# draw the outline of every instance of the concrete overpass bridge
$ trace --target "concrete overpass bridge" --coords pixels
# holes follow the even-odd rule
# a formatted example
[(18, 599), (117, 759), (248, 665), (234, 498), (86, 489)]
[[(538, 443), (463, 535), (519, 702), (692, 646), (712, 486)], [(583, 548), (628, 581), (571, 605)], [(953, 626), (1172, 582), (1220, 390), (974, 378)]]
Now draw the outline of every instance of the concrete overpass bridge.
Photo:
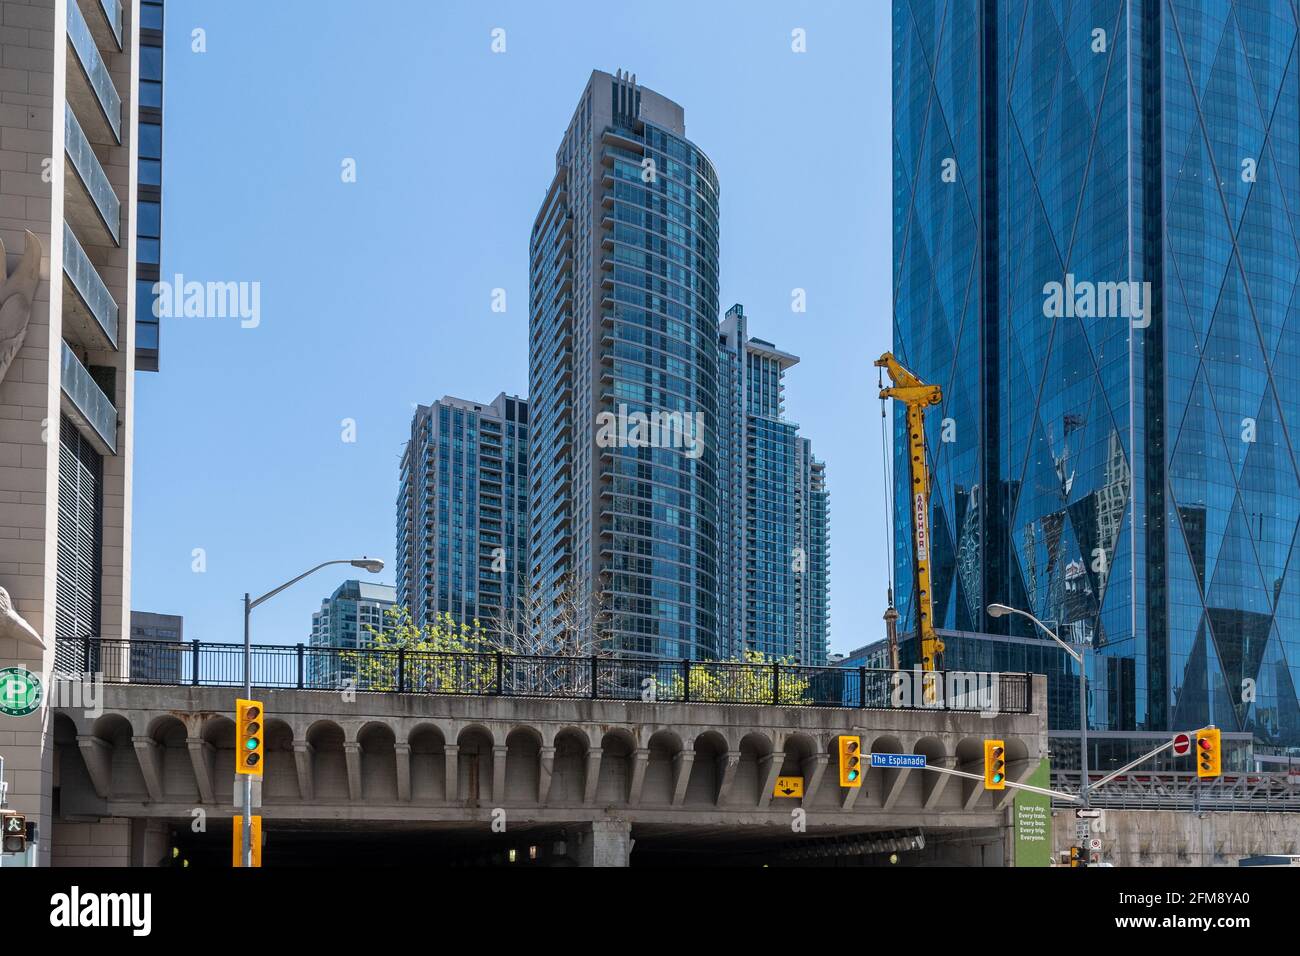
[[(555, 865), (626, 865), (630, 862), (794, 862), (811, 857), (857, 857), (866, 862), (896, 850), (905, 861), (1004, 864), (1010, 854), (1009, 808), (1014, 791), (986, 792), (979, 782), (916, 769), (868, 769), (861, 789), (839, 787), (835, 737), (846, 732), (862, 735), (864, 751), (924, 754), (929, 763), (980, 773), (983, 739), (996, 736), (1007, 742), (1010, 780), (1025, 777), (1047, 752), (1044, 678), (1007, 674), (1022, 683), (1013, 714), (895, 705), (859, 693), (858, 706), (808, 705), (809, 674), (790, 704), (602, 698), (600, 678), (595, 697), (328, 691), (294, 687), (254, 689), (267, 707), (265, 775), (260, 787), (267, 864), (357, 860), (464, 863), (522, 862)], [(176, 684), (113, 679), (110, 663), (99, 707), (57, 705), (51, 715), (54, 762), (53, 864), (155, 865), (176, 845), (196, 864), (229, 865), (234, 798), (234, 688), (193, 682), (193, 674), (167, 674)], [(803, 776), (803, 798), (773, 796), (777, 776)], [(697, 676), (695, 694), (709, 696)]]

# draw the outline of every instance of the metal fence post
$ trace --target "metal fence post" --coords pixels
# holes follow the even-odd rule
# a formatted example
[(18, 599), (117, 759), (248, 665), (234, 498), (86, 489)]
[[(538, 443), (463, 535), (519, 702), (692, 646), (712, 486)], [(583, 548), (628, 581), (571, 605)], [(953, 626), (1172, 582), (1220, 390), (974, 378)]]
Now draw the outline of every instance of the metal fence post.
[(773, 680), (772, 684), (773, 700), (774, 705), (779, 705), (780, 701), (780, 666), (779, 662), (773, 662)]
[(867, 696), (866, 693), (867, 669), (864, 665), (859, 668), (859, 707), (865, 709)]
[(299, 690), (304, 688), (304, 644), (298, 643), (296, 646), (297, 686)]
[(397, 683), (397, 691), (400, 693), (405, 692), (405, 647), (399, 647), (398, 652)]
[(496, 693), (503, 696), (505, 692), (504, 681), (504, 654), (499, 649), (496, 653)]
[(591, 657), (591, 699), (598, 699), (598, 658), (594, 653)]
[(83, 638), (83, 673), (87, 674), (91, 674), (91, 638), (87, 636)]
[(197, 686), (200, 682), (200, 640), (195, 640), (192, 644), (193, 661), (192, 664), (192, 684)]
[(690, 663), (689, 659), (682, 659), (681, 664), (683, 675), (683, 686), (684, 690), (683, 697), (684, 701), (690, 701)]

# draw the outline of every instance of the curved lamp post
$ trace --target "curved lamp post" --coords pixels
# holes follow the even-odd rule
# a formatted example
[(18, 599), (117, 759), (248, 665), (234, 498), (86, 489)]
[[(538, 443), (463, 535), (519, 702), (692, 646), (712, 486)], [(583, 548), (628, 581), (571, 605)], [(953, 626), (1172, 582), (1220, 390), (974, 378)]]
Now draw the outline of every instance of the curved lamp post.
[[(339, 559), (323, 562), (255, 599), (251, 599), (247, 591), (244, 596), (244, 689), (245, 699), (251, 698), (251, 653), (250, 622), (251, 610), (322, 568), (338, 564), (347, 564), (371, 573), (378, 573), (384, 569), (383, 560), (364, 557), (354, 559)], [(251, 867), (252, 861), (251, 832), (252, 828), (251, 802), (252, 798), (252, 775), (244, 775), (243, 839), (242, 843), (243, 867)]]
[(1081, 650), (1077, 650), (1060, 639), (1058, 635), (1035, 616), (1023, 610), (1001, 604), (994, 603), (987, 606), (987, 612), (991, 618), (999, 618), (1009, 614), (1019, 615), (1031, 621), (1054, 641), (1075, 661), (1079, 668), (1080, 726), (1081, 756), (1081, 785), (1080, 798), (1083, 807), (1089, 807), (1089, 777), (1087, 720), (1086, 657), (1087, 649), (1086, 645), (1080, 645)]

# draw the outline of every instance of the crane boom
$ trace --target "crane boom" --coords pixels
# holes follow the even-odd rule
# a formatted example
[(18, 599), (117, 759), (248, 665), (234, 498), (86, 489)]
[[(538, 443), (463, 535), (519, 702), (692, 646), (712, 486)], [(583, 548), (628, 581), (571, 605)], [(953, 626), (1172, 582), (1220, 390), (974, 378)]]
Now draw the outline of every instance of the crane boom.
[(924, 414), (929, 407), (940, 405), (942, 398), (941, 386), (926, 384), (899, 363), (892, 353), (886, 352), (873, 364), (888, 374), (894, 386), (881, 388), (880, 399), (892, 398), (905, 404), (909, 443), (913, 553), (917, 603), (918, 637), (923, 672), (939, 670), (939, 661), (945, 646), (933, 626), (933, 604), (931, 588), (931, 542), (929, 530), (929, 503), (931, 484), (925, 445)]

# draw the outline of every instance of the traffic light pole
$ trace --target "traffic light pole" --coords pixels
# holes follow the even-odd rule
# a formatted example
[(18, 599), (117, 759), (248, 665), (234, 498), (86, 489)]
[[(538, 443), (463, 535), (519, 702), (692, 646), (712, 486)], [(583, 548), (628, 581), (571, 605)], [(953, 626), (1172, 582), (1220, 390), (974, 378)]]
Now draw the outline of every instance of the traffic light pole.
[[(247, 773), (244, 777), (242, 840), (242, 866), (247, 869), (252, 867), (252, 775)], [(251, 653), (250, 626), (252, 605), (250, 601), (250, 595), (246, 592), (244, 596), (244, 697), (251, 698)]]
[[(250, 630), (251, 610), (312, 574), (330, 565), (349, 564), (372, 573), (379, 573), (384, 567), (382, 560), (363, 557), (359, 559), (340, 559), (323, 562), (252, 601), (247, 591), (244, 596), (244, 691), (245, 699), (251, 698), (251, 651)], [(242, 865), (247, 868), (252, 866), (252, 775), (244, 775), (243, 838)]]

